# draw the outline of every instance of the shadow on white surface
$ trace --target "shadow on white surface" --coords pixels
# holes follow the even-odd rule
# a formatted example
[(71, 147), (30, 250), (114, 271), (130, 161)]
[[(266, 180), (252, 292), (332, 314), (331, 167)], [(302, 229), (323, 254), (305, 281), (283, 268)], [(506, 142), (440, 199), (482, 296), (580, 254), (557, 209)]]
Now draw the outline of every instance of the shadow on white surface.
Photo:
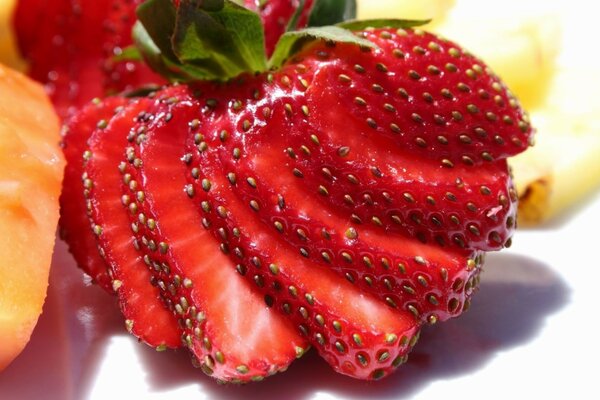
[(479, 292), (475, 296), (471, 309), (461, 317), (423, 330), (420, 341), (409, 358), (408, 363), (400, 368), (393, 376), (380, 382), (361, 382), (336, 374), (312, 351), (291, 366), (287, 372), (270, 378), (262, 383), (243, 386), (220, 386), (191, 366), (188, 357), (183, 354), (158, 355), (150, 349), (140, 347), (138, 353), (147, 369), (147, 381), (152, 391), (159, 392), (174, 390), (181, 385), (196, 385), (198, 393), (207, 394), (209, 399), (308, 399), (319, 393), (328, 393), (336, 398), (359, 399), (365, 398), (396, 399), (418, 396), (418, 392), (433, 382), (471, 374), (481, 368), (499, 353), (534, 340), (541, 330), (546, 318), (557, 311), (569, 302), (570, 290), (563, 281), (546, 266), (533, 259), (505, 252), (489, 255)]
[[(479, 292), (475, 296), (471, 309), (460, 318), (425, 329), (407, 364), (401, 367), (394, 376), (379, 382), (361, 382), (336, 374), (312, 351), (291, 366), (287, 372), (270, 378), (262, 383), (243, 386), (220, 386), (192, 366), (185, 350), (160, 354), (147, 346), (134, 344), (134, 352), (123, 356), (137, 357), (143, 371), (131, 371), (131, 375), (145, 376), (148, 393), (139, 393), (139, 397), (165, 398), (252, 399), (309, 399), (320, 393), (327, 393), (337, 399), (360, 399), (364, 398), (399, 399), (412, 397), (434, 382), (468, 375), (483, 367), (501, 352), (533, 341), (541, 331), (545, 319), (569, 302), (570, 290), (548, 267), (533, 259), (505, 252), (489, 255)], [(38, 399), (51, 400), (78, 400), (96, 396), (91, 393), (112, 338), (125, 335), (122, 320), (114, 299), (104, 294), (100, 288), (85, 285), (63, 243), (58, 242), (51, 277), (51, 287), (43, 314), (27, 348), (0, 376), (1, 399), (20, 400)], [(173, 392), (185, 387), (184, 393), (171, 396)], [(106, 393), (118, 393), (116, 387)]]
[(110, 337), (123, 332), (123, 320), (118, 310), (115, 298), (111, 298), (98, 287), (85, 283), (82, 272), (76, 268), (73, 260), (62, 241), (57, 240), (51, 269), (49, 290), (44, 306), (44, 310), (28, 345), (21, 355), (4, 371), (0, 373), (0, 398), (8, 400), (27, 400), (32, 399), (59, 400), (84, 399), (96, 372), (97, 366), (104, 356), (105, 349)]

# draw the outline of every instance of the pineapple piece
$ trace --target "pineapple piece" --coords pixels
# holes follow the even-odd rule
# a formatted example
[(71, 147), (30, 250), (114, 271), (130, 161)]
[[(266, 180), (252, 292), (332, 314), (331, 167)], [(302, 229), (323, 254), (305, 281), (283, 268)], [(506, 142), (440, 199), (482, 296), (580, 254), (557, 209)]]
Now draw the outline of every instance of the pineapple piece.
[(0, 0), (0, 63), (2, 63), (17, 70), (24, 71), (26, 66), (24, 60), (20, 57), (13, 32), (12, 21), (11, 22), (12, 16), (17, 0)]
[(540, 223), (558, 215), (569, 207), (600, 188), (600, 105), (595, 98), (600, 89), (600, 79), (595, 68), (591, 67), (568, 67), (558, 72), (543, 108), (534, 111), (531, 115), (533, 125), (538, 129), (535, 146), (524, 153), (510, 160), (515, 176), (515, 183), (520, 194), (519, 221), (522, 225), (530, 225)]
[(529, 16), (525, 15), (513, 16), (483, 16), (464, 15), (457, 10), (442, 24), (434, 29), (439, 33), (461, 44), (486, 62), (502, 79), (521, 102), (526, 109), (531, 109), (542, 104), (546, 95), (556, 67), (556, 60), (560, 50), (561, 34), (561, 26), (558, 16), (553, 14)]

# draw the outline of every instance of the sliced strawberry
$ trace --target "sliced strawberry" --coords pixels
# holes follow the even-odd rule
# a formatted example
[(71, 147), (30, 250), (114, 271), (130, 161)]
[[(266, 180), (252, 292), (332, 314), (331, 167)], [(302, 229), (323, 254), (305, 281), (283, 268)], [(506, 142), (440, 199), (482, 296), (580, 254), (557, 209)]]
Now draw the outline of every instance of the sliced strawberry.
[[(465, 52), (452, 42), (440, 39), (435, 35), (416, 30), (375, 29), (360, 34), (379, 47), (377, 50), (361, 49), (356, 46), (339, 45), (334, 59), (330, 62), (331, 49), (322, 44), (297, 55), (298, 59), (306, 58), (303, 63), (317, 63), (319, 71), (307, 92), (306, 104), (311, 111), (312, 125), (322, 132), (344, 132), (347, 137), (363, 138), (376, 143), (380, 137), (388, 138), (397, 145), (386, 149), (404, 157), (419, 158), (436, 161), (440, 167), (449, 168), (463, 163), (468, 166), (489, 163), (521, 152), (531, 143), (531, 129), (527, 117), (504, 85), (481, 61)], [(336, 104), (336, 108), (323, 106), (324, 104)], [(343, 52), (343, 61), (339, 56)]]
[[(221, 250), (238, 263), (238, 271), (264, 293), (266, 303), (289, 318), (336, 371), (355, 377), (365, 379), (381, 378), (403, 362), (414, 341), (419, 325), (411, 314), (405, 311), (395, 312), (355, 288), (352, 284), (315, 263), (303, 259), (261, 225), (259, 220), (251, 214), (254, 204), (248, 205), (237, 199), (222, 171), (213, 167), (219, 162), (209, 158), (206, 163), (192, 165), (202, 170), (194, 184), (194, 201), (201, 204), (204, 226), (211, 230), (221, 243)], [(206, 193), (206, 182), (210, 182), (210, 191)]]
[(459, 315), (468, 302), (479, 273), (480, 253), (475, 251), (444, 250), (426, 245), (413, 238), (395, 237), (369, 225), (363, 225), (350, 218), (342, 217), (334, 211), (317, 206), (301, 187), (305, 183), (289, 184), (296, 178), (291, 174), (282, 174), (278, 167), (286, 162), (284, 153), (285, 145), (269, 136), (269, 142), (252, 143), (244, 148), (251, 155), (236, 162), (231, 161), (230, 155), (235, 145), (234, 135), (227, 148), (220, 150), (221, 161), (226, 171), (235, 174), (236, 183), (233, 189), (244, 203), (256, 202), (258, 215), (267, 228), (294, 246), (297, 254), (330, 268), (363, 290), (372, 293), (391, 306), (409, 311), (421, 320), (433, 322)]
[[(227, 88), (220, 88), (216, 97), (212, 98), (210, 111), (203, 115), (199, 111), (190, 113), (185, 123), (169, 124), (171, 134), (189, 125), (197, 129), (190, 134), (189, 151), (180, 158), (189, 163), (192, 182), (186, 190), (202, 213), (201, 225), (210, 230), (218, 241), (214, 245), (231, 258), (238, 271), (263, 293), (267, 304), (290, 318), (302, 333), (316, 346), (323, 357), (338, 371), (356, 377), (367, 379), (379, 378), (390, 372), (404, 360), (419, 326), (413, 315), (406, 311), (394, 311), (325, 268), (303, 258), (284, 242), (276, 237), (277, 233), (261, 224), (259, 219), (251, 214), (253, 203), (249, 206), (238, 199), (230, 187), (232, 178), (220, 165), (217, 150), (222, 140), (228, 141), (226, 132), (233, 132), (231, 120), (222, 106), (246, 99), (240, 96), (231, 102), (224, 101), (233, 94), (227, 92)], [(245, 86), (244, 91), (253, 92), (252, 86)], [(241, 93), (237, 84), (229, 86)], [(201, 119), (194, 121), (201, 114)]]
[(87, 215), (86, 201), (83, 194), (82, 180), (83, 166), (83, 154), (87, 146), (87, 141), (97, 126), (106, 124), (110, 120), (120, 107), (127, 103), (123, 98), (114, 97), (99, 101), (95, 101), (87, 105), (75, 116), (68, 121), (64, 127), (62, 145), (67, 164), (64, 177), (62, 192), (60, 198), (60, 235), (68, 243), (70, 251), (73, 255), (79, 267), (104, 289), (110, 293), (113, 292), (111, 283), (112, 279), (108, 273), (106, 264), (98, 254), (96, 242)]
[(117, 293), (121, 310), (126, 320), (126, 326), (131, 333), (149, 345), (159, 349), (179, 347), (181, 333), (177, 319), (162, 303), (159, 289), (151, 284), (152, 276), (141, 256), (132, 246), (133, 240), (128, 216), (123, 212), (123, 203), (129, 204), (130, 200), (125, 197), (121, 198), (121, 189), (119, 183), (122, 178), (118, 168), (127, 145), (132, 123), (145, 117), (143, 111), (153, 102), (146, 98), (130, 103), (107, 123), (101, 123), (89, 139), (89, 149), (85, 154), (84, 174), (83, 179), (91, 223), (96, 236), (99, 251), (110, 268), (113, 288)]
[(201, 226), (201, 218), (195, 205), (190, 202), (184, 188), (186, 184), (186, 169), (181, 159), (184, 153), (185, 140), (189, 133), (188, 123), (201, 113), (199, 104), (191, 99), (186, 87), (180, 87), (180, 93), (159, 93), (160, 104), (146, 112), (147, 120), (155, 119), (151, 124), (136, 128), (138, 135), (127, 150), (128, 160), (123, 169), (125, 195), (130, 199), (129, 208), (133, 230), (137, 239), (137, 245), (154, 274), (155, 282), (162, 291), (167, 303), (180, 319), (184, 330), (183, 339), (197, 359), (203, 371), (219, 380), (241, 382), (259, 379), (285, 369), (298, 356), (304, 353), (307, 344), (295, 333), (292, 325), (265, 306), (263, 298), (253, 291), (248, 283), (236, 273), (235, 263), (222, 254), (216, 241)]

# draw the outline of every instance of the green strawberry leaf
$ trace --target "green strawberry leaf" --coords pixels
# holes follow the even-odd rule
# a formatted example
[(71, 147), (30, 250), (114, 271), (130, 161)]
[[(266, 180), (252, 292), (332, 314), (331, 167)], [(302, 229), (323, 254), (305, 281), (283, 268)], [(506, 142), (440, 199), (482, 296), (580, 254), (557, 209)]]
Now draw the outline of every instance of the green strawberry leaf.
[(353, 31), (364, 30), (370, 28), (411, 28), (421, 26), (430, 22), (432, 20), (416, 20), (394, 19), (372, 19), (370, 20), (350, 20), (338, 23), (337, 26)]
[(200, 68), (213, 75), (215, 79), (226, 80), (237, 76), (244, 72), (260, 72), (266, 69), (266, 59), (264, 53), (264, 35), (260, 17), (255, 13), (230, 1), (224, 2), (223, 7), (217, 11), (209, 11), (201, 9), (199, 5), (203, 1), (195, 0), (181, 0), (177, 15), (175, 30), (172, 40), (174, 53), (184, 65), (190, 64)]
[[(233, 0), (180, 0), (177, 8), (171, 0), (147, 0), (137, 8), (138, 20), (133, 31), (135, 43), (144, 58), (153, 69), (171, 81), (185, 82), (199, 80), (226, 81), (245, 73), (259, 73), (280, 66), (308, 42), (315, 40), (355, 44), (362, 47), (377, 48), (374, 44), (356, 35), (351, 31), (380, 27), (407, 28), (422, 25), (428, 21), (410, 20), (378, 20), (341, 22), (337, 26), (311, 27), (297, 31), (286, 32), (280, 39), (271, 59), (267, 62), (264, 48), (264, 31), (259, 15), (241, 6)], [(309, 19), (310, 24), (334, 23), (354, 16), (356, 9), (355, 0), (315, 0)], [(295, 28), (306, 1), (301, 0), (296, 12), (289, 23), (288, 29)], [(136, 53), (128, 51), (128, 57), (135, 57)]]
[[(144, 27), (143, 32), (140, 27), (134, 28), (133, 33), (135, 42), (145, 45), (141, 49), (142, 53), (153, 47), (159, 50), (161, 55), (170, 61), (176, 63), (179, 61), (172, 50), (171, 42), (171, 38), (174, 32), (176, 15), (177, 11), (171, 0), (148, 0), (141, 4), (136, 11), (139, 22)], [(144, 35), (137, 38), (138, 34)], [(150, 41), (154, 43), (151, 46)]]
[(340, 22), (356, 18), (356, 0), (315, 0), (313, 7), (309, 16), (308, 23), (308, 27), (334, 25)]
[(306, 0), (299, 0), (298, 7), (297, 5), (296, 10), (290, 19), (286, 28), (286, 32), (289, 31), (293, 31), (297, 29), (299, 20), (303, 10), (305, 6)]
[(172, 81), (210, 80), (223, 81), (233, 78), (244, 72), (260, 72), (266, 70), (266, 57), (264, 53), (264, 35), (260, 17), (255, 13), (229, 0), (181, 0), (176, 8), (171, 0), (148, 0), (138, 7), (137, 12), (139, 20), (133, 31), (135, 42), (150, 66), (159, 73)]
[(306, 44), (311, 41), (319, 39), (336, 42), (345, 43), (349, 43), (371, 48), (377, 48), (373, 43), (365, 39), (359, 37), (351, 32), (372, 28), (410, 28), (420, 26), (429, 22), (429, 20), (408, 20), (386, 19), (379, 19), (375, 20), (366, 20), (362, 21), (356, 20), (341, 22), (334, 26), (312, 27), (297, 31), (289, 32), (285, 33), (280, 39), (269, 62), (269, 68), (274, 69), (280, 67), (284, 62), (296, 53)]
[(114, 55), (111, 59), (112, 61), (117, 63), (120, 62), (135, 61), (139, 61), (143, 60), (143, 56), (139, 50), (135, 45), (131, 45), (122, 49), (119, 53)]
[(283, 63), (302, 48), (307, 43), (319, 39), (341, 43), (350, 43), (370, 48), (377, 48), (373, 43), (356, 35), (349, 30), (334, 26), (329, 26), (325, 27), (312, 27), (297, 31), (289, 32), (285, 33), (280, 39), (269, 62), (269, 67), (272, 69), (280, 67)]

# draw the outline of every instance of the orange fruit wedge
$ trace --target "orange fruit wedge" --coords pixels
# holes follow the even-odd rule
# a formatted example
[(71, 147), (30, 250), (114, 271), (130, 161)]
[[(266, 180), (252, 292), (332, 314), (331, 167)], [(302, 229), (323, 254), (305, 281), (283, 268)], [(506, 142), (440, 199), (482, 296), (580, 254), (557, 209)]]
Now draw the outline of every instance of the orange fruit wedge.
[(59, 213), (59, 199), (64, 165), (64, 161), (60, 147), (59, 122), (50, 102), (41, 86), (19, 73), (0, 65), (0, 286), (0, 370), (7, 366), (25, 347), (40, 315), (47, 291), (49, 271)]

